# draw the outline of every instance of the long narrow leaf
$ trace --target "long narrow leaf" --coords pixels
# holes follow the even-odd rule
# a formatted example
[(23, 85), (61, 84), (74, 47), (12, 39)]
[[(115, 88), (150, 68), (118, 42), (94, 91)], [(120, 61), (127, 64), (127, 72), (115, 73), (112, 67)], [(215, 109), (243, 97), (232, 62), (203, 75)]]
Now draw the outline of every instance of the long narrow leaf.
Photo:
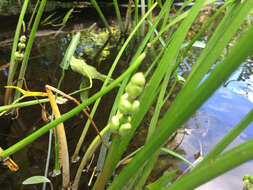
[(4, 160), (4, 159), (13, 154), (19, 150), (23, 148), (44, 134), (57, 125), (72, 117), (81, 111), (86, 107), (102, 96), (109, 92), (114, 88), (117, 87), (120, 82), (138, 68), (138, 67), (140, 63), (135, 63), (137, 64), (132, 64), (125, 72), (116, 79), (109, 85), (102, 90), (98, 92), (94, 95), (91, 97), (85, 102), (68, 112), (63, 115), (59, 118), (45, 125), (33, 133), (29, 136), (18, 142), (2, 152), (0, 155), (0, 161)]
[(174, 170), (172, 171), (167, 173), (159, 178), (159, 179), (152, 183), (146, 186), (148, 190), (164, 190), (167, 186), (170, 181), (172, 181), (173, 174), (174, 175), (177, 171), (178, 170)]
[[(174, 183), (169, 187), (165, 190), (175, 190), (190, 189), (194, 189), (204, 183), (231, 169), (236, 167), (245, 162), (253, 158), (253, 152), (252, 148), (253, 144), (253, 139), (250, 140), (228, 151), (214, 159), (207, 162), (204, 166), (197, 170), (194, 170), (183, 178), (180, 179)], [(240, 159), (237, 158), (239, 157)]]
[[(158, 128), (155, 133), (154, 136), (122, 171), (118, 177), (114, 181), (108, 189), (110, 190), (115, 189), (120, 189), (129, 182), (129, 180), (135, 171), (136, 168), (142, 167), (144, 163), (148, 160), (150, 156), (159, 149), (161, 145), (163, 145), (171, 134), (177, 129), (206, 101), (225, 80), (230, 76), (235, 69), (239, 67), (240, 63), (245, 60), (245, 58), (253, 53), (253, 48), (252, 44), (248, 43), (253, 37), (253, 26), (251, 26), (249, 30), (243, 35), (237, 43), (232, 49), (230, 53), (222, 63), (218, 65), (215, 69), (211, 74), (196, 92), (190, 97), (185, 98), (180, 100), (182, 101), (179, 108), (178, 105), (178, 101), (177, 104), (173, 103), (160, 122)], [(189, 98), (189, 103), (187, 99), (187, 98)]]
[[(36, 32), (39, 25), (40, 20), (44, 10), (47, 0), (42, 0), (40, 4), (40, 6), (34, 22), (29, 38), (27, 45), (26, 50), (24, 54), (24, 59), (23, 59), (19, 74), (18, 78), (20, 79), (24, 78), (26, 70), (28, 63), (29, 58), (32, 47), (35, 37)], [(17, 84), (18, 87), (22, 88), (23, 82), (23, 80), (19, 80)], [(18, 91), (16, 91), (14, 99), (16, 99), (20, 96), (20, 92)]]
[(238, 125), (233, 128), (218, 144), (214, 147), (202, 161), (197, 167), (199, 167), (206, 162), (211, 159), (220, 154), (235, 138), (253, 121), (253, 108), (238, 124)]
[(192, 71), (189, 76), (186, 82), (186, 86), (189, 81), (189, 89), (194, 89), (199, 84), (203, 77), (211, 67), (213, 63), (213, 62), (217, 60), (228, 43), (234, 35), (235, 33), (243, 22), (245, 18), (253, 7), (253, 1), (247, 1), (243, 3), (239, 1), (235, 1), (232, 5), (228, 11), (228, 12), (220, 24), (207, 44), (206, 47), (201, 54), (199, 58), (194, 66)]

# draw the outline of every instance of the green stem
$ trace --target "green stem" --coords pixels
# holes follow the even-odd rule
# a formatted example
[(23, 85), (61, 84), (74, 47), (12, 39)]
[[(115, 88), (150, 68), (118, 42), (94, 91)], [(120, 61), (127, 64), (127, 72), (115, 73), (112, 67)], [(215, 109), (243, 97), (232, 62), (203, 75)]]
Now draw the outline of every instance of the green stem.
[(37, 0), (35, 7), (33, 9), (32, 16), (30, 18), (27, 28), (28, 32), (30, 29), (30, 25), (31, 27), (32, 22), (37, 10), (40, 3), (40, 0)]
[[(81, 111), (86, 107), (102, 96), (109, 92), (114, 88), (117, 87), (122, 80), (136, 70), (141, 63), (140, 61), (137, 61), (128, 68), (121, 76), (116, 79), (109, 85), (102, 90), (98, 92), (90, 98), (85, 102), (68, 112), (63, 115), (59, 118), (45, 125), (30, 135), (7, 149), (0, 154), (0, 161), (1, 161), (14, 153), (28, 145), (41, 136), (57, 125), (72, 117)], [(142, 54), (140, 57), (142, 58), (146, 54)]]
[[(35, 37), (35, 36), (43, 11), (46, 4), (47, 0), (42, 0), (37, 14), (31, 31), (27, 45), (26, 50), (24, 56), (24, 57), (20, 70), (19, 77), (17, 78), (22, 79), (23, 79), (25, 74), (26, 69), (28, 64), (28, 61), (32, 47)], [(17, 84), (18, 87), (22, 88), (23, 82), (23, 80), (19, 80)], [(14, 99), (16, 99), (20, 96), (20, 92), (18, 91), (16, 91)]]
[(93, 6), (94, 6), (103, 22), (104, 22), (104, 24), (108, 30), (110, 36), (112, 33), (110, 27), (100, 8), (96, 1), (97, 0), (90, 0)]
[(138, 153), (136, 152), (139, 152), (143, 146), (140, 147), (134, 151), (132, 152), (124, 158), (117, 163), (116, 168), (117, 168), (125, 162), (132, 157)]
[(233, 143), (233, 141), (253, 120), (253, 109), (251, 109), (251, 110), (236, 126), (220, 141), (208, 154), (196, 168), (198, 168), (205, 164), (205, 163), (219, 155), (232, 141)]
[[(12, 50), (10, 64), (8, 75), (8, 79), (7, 84), (9, 86), (12, 84), (15, 74), (17, 67), (18, 66), (15, 60), (15, 53), (17, 49), (17, 45), (19, 40), (20, 31), (22, 26), (23, 21), (29, 1), (30, 0), (25, 0), (23, 4), (16, 29)], [(10, 93), (11, 89), (6, 89), (5, 94), (5, 104), (8, 104)]]
[[(166, 0), (166, 2), (164, 4), (165, 7), (166, 5), (165, 9), (167, 9), (166, 13), (165, 14), (161, 28), (162, 29), (164, 29), (166, 25), (168, 22), (169, 15), (172, 3), (173, 3), (173, 0)], [(168, 1), (170, 2), (167, 2)]]
[(60, 168), (59, 157), (60, 151), (59, 138), (57, 129), (55, 126), (54, 130), (54, 134), (55, 146), (55, 164), (54, 173), (58, 173), (60, 172)]
[(192, 2), (192, 0), (188, 0), (183, 3), (183, 4), (176, 13), (177, 14), (173, 15), (174, 18), (178, 16), (180, 13), (181, 15), (181, 13), (186, 6), (190, 3)]
[[(139, 21), (138, 15), (139, 13), (138, 12), (139, 6), (138, 8), (139, 4), (139, 0), (134, 0), (135, 6), (135, 27), (138, 23), (138, 19)], [(139, 30), (138, 32), (137, 30), (136, 35), (137, 41), (139, 38)]]
[[(97, 137), (93, 140), (88, 149), (83, 157), (79, 167), (76, 174), (72, 188), (73, 190), (77, 190), (78, 188), (78, 184), (80, 180), (80, 179), (83, 169), (92, 155), (96, 150), (99, 145), (100, 145), (101, 141), (100, 137), (99, 136), (95, 136)], [(100, 133), (100, 134), (102, 137), (109, 131), (110, 127), (109, 123)]]
[(115, 164), (116, 159), (115, 161), (113, 154), (118, 151), (119, 147), (119, 146), (121, 139), (120, 135), (116, 134), (113, 138), (111, 146), (109, 150), (108, 155), (105, 162), (104, 166), (101, 173), (100, 174), (99, 178), (97, 179), (96, 183), (93, 188), (95, 190), (102, 190), (104, 189), (106, 184), (108, 180), (111, 175), (112, 171), (114, 168), (113, 166), (117, 164), (116, 162)]
[(230, 150), (219, 156), (214, 159), (209, 160), (208, 162), (203, 165), (203, 167), (194, 170), (168, 187), (167, 190), (175, 190), (190, 189), (194, 189), (200, 185), (231, 169), (236, 167), (245, 162), (253, 158), (253, 153), (252, 149), (253, 143), (253, 139), (250, 140)]
[[(51, 129), (49, 132), (49, 138), (48, 142), (49, 142), (48, 144), (47, 157), (45, 168), (44, 175), (46, 177), (48, 176), (48, 172), (50, 160), (51, 153), (52, 141), (52, 136), (53, 132)], [(46, 183), (43, 183), (43, 185), (42, 190), (46, 190)]]
[(234, 0), (230, 0), (232, 1), (228, 1), (218, 9), (215, 13), (201, 29), (194, 37), (184, 50), (177, 62), (176, 65), (179, 65), (182, 61), (188, 52), (189, 50), (192, 46), (203, 33), (210, 25), (210, 24), (214, 22), (214, 21), (217, 17), (218, 16), (222, 13), (222, 11), (230, 5)]
[[(147, 0), (147, 6), (149, 10), (152, 5), (153, 3), (153, 0)], [(148, 22), (151, 22), (152, 24), (152, 14), (153, 13), (149, 14), (148, 18)], [(152, 28), (150, 27), (152, 26), (148, 25), (149, 30)]]
[[(145, 13), (145, 0), (141, 0), (141, 16), (144, 17)], [(140, 34), (141, 32), (141, 37), (144, 37), (145, 28), (145, 24), (143, 23), (142, 23), (140, 31), (141, 31)]]
[(117, 0), (113, 0), (113, 2), (114, 6), (118, 21), (118, 25), (119, 23), (121, 33), (123, 33), (125, 31), (124, 28), (121, 16), (118, 4), (118, 1)]
[[(187, 17), (190, 12), (190, 10), (187, 11), (177, 17), (173, 20), (165, 27), (159, 31), (159, 34), (150, 42), (153, 44), (157, 41), (164, 32), (168, 31), (168, 29), (177, 23), (181, 21)], [(207, 5), (217, 0), (208, 0), (206, 1), (205, 1), (204, 5)]]
[[(134, 36), (138, 29), (144, 21), (148, 14), (156, 7), (157, 3), (155, 3), (152, 7), (147, 13), (140, 21), (137, 25), (133, 30), (123, 45), (116, 57), (111, 68), (103, 85), (101, 91), (107, 85), (110, 79), (113, 72), (114, 71), (119, 60), (126, 48), (129, 43)], [(78, 155), (82, 144), (86, 135), (87, 130), (90, 123), (88, 120), (87, 122), (79, 140), (74, 153), (72, 157), (72, 160), (76, 160), (76, 159)], [(100, 101), (100, 99), (97, 99), (93, 107), (92, 111), (90, 115), (93, 117)], [(138, 57), (135, 57), (134, 61), (136, 61), (136, 58)], [(145, 45), (144, 43), (143, 47)]]

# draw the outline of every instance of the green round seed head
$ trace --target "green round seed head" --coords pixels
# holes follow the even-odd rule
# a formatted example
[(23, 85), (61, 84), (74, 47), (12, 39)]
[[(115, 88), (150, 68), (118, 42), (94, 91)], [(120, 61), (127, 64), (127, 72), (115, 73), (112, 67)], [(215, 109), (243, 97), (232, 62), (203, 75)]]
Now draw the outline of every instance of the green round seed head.
[(136, 99), (141, 93), (143, 88), (136, 85), (131, 82), (127, 85), (126, 90), (126, 91), (128, 94), (132, 99)]
[(127, 100), (129, 97), (128, 93), (124, 93), (121, 97), (122, 100)]
[(131, 129), (131, 124), (129, 123), (124, 123), (126, 124), (122, 124), (119, 129), (119, 134), (120, 136), (124, 136), (128, 134)]
[(128, 115), (127, 122), (131, 123), (132, 119), (132, 118), (133, 117), (129, 116)]
[(121, 99), (119, 103), (119, 107), (118, 105), (119, 111), (123, 114), (131, 114), (132, 110), (132, 105), (129, 101), (125, 99)]
[(26, 36), (24, 35), (23, 34), (20, 38), (20, 42), (23, 43), (27, 42), (26, 41)]
[(15, 57), (15, 58), (20, 56), (20, 53), (16, 51), (14, 55)]
[(145, 78), (142, 72), (140, 72), (136, 73), (131, 79), (131, 82), (136, 85), (142, 87), (144, 87), (145, 83)]
[(26, 45), (25, 43), (20, 42), (19, 41), (18, 46), (20, 49), (24, 49)]
[(249, 178), (248, 179), (251, 184), (253, 184), (253, 176), (249, 176)]
[(140, 102), (137, 100), (135, 100), (132, 105), (132, 109), (133, 113), (137, 113), (139, 110), (140, 106)]
[(119, 127), (120, 124), (119, 119), (117, 116), (113, 116), (110, 123), (110, 128), (111, 132), (116, 133), (118, 131)]
[(22, 53), (16, 52), (15, 53), (15, 59), (19, 61), (21, 61), (23, 59), (24, 55)]

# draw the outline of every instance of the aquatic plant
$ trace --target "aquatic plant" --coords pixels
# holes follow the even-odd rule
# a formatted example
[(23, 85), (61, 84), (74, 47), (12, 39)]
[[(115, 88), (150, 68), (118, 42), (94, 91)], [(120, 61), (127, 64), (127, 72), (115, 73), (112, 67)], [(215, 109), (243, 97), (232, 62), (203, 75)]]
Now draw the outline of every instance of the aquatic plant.
[[(251, 40), (253, 36), (253, 26), (249, 25), (247, 29), (220, 61), (220, 57), (247, 16), (253, 8), (253, 1), (230, 0), (220, 7), (209, 21), (185, 47), (184, 43), (189, 30), (202, 8), (206, 5), (216, 1), (207, 1), (197, 0), (189, 10), (184, 12), (180, 8), (175, 17), (169, 18), (169, 12), (173, 2), (168, 1), (155, 3), (149, 0), (147, 4), (149, 9), (145, 13), (145, 2), (141, 1), (142, 11), (142, 20), (138, 19), (139, 14), (135, 14), (135, 26), (119, 51), (100, 91), (93, 95), (89, 99), (60, 117), (42, 127), (27, 137), (0, 153), (1, 161), (23, 148), (54, 127), (72, 117), (91, 103), (95, 102), (91, 114), (92, 118), (102, 96), (120, 85), (107, 125), (100, 133), (108, 144), (110, 132), (114, 133), (112, 143), (106, 156), (102, 150), (98, 165), (102, 166), (102, 171), (92, 189), (141, 189), (145, 187), (149, 189), (186, 189), (193, 189), (221, 174), (253, 158), (253, 139), (224, 152), (222, 151), (253, 121), (253, 110), (249, 112), (241, 122), (223, 138), (209, 154), (190, 172), (178, 180), (168, 185), (175, 171), (170, 172), (153, 183), (145, 186), (148, 177), (154, 167), (162, 146), (198, 109), (228, 78), (253, 51)], [(180, 82), (177, 69), (184, 57), (197, 39), (201, 36), (214, 20), (218, 18), (226, 9), (223, 17), (196, 61), (191, 72), (184, 82), (182, 88), (165, 114), (161, 114), (161, 110), (176, 84)], [(109, 183), (110, 179), (135, 132), (152, 106), (155, 108), (149, 127), (145, 145), (140, 148), (129, 164), (122, 169), (116, 178)], [(109, 84), (113, 72), (120, 58), (135, 37), (141, 39), (131, 60), (128, 69), (119, 77)], [(87, 161), (101, 142), (97, 136), (82, 159), (73, 189), (77, 189), (81, 171)], [(152, 62), (145, 74), (147, 85), (134, 74), (142, 62), (146, 62), (145, 55), (150, 56)], [(114, 1), (115, 7), (122, 32), (126, 30), (123, 25), (117, 1)], [(96, 2), (92, 1), (109, 31), (109, 25)], [(156, 17), (152, 19), (151, 13), (159, 3), (159, 11)], [(18, 103), (8, 107), (0, 107), (1, 110), (22, 106)], [(65, 62), (69, 63), (74, 51)], [(135, 5), (139, 5), (139, 1), (135, 0)], [(147, 25), (147, 31), (144, 36), (144, 30)], [(191, 2), (186, 0), (184, 6)], [(26, 104), (37, 103), (33, 101)], [(149, 22), (144, 22), (147, 17)], [(169, 85), (172, 80), (174, 85)], [(79, 147), (83, 144), (81, 140)], [(169, 29), (173, 31), (170, 34)], [(208, 171), (203, 175), (204, 171)]]

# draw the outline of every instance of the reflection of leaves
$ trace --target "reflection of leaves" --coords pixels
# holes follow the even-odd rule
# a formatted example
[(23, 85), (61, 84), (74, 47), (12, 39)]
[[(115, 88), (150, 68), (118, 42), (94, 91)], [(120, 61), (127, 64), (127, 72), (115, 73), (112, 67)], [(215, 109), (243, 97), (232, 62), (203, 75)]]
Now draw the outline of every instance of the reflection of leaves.
[(249, 61), (242, 66), (242, 70), (238, 78), (239, 81), (244, 81), (248, 79), (249, 79), (250, 75), (253, 75), (253, 59), (249, 59), (246, 61)]

